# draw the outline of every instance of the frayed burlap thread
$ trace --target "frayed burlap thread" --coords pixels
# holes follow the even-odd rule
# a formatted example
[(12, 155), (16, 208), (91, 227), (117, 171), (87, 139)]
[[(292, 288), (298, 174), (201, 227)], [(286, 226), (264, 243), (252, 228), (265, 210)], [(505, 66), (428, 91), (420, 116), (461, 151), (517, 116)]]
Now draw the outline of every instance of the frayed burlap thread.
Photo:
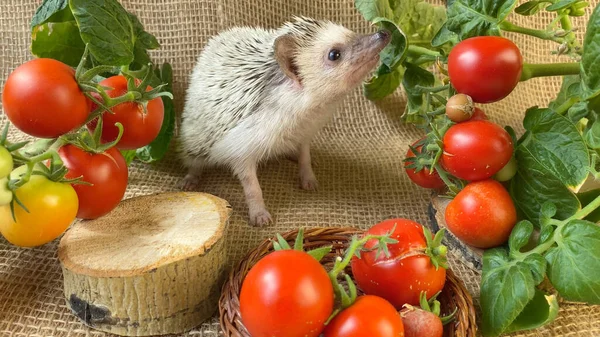
[[(356, 90), (347, 98), (333, 121), (318, 135), (313, 144), (315, 172), (320, 184), (318, 192), (308, 192), (298, 189), (297, 166), (284, 159), (267, 163), (258, 171), (266, 202), (275, 220), (273, 225), (263, 228), (252, 228), (247, 225), (247, 212), (241, 186), (229, 172), (223, 169), (212, 169), (203, 176), (201, 190), (228, 200), (234, 209), (226, 235), (229, 252), (229, 261), (232, 265), (265, 238), (300, 227), (355, 227), (364, 229), (386, 218), (405, 217), (429, 225), (427, 210), (430, 194), (410, 182), (401, 166), (408, 144), (422, 136), (417, 129), (399, 122), (406, 101), (401, 91), (381, 102), (373, 103), (364, 98), (361, 90)], [(329, 19), (361, 32), (373, 30), (355, 9), (353, 0), (121, 0), (122, 4), (137, 15), (148, 31), (156, 35), (163, 48), (151, 54), (156, 61), (169, 61), (173, 67), (177, 112), (181, 111), (189, 74), (200, 51), (210, 36), (233, 25), (259, 25), (274, 28), (295, 14)], [(0, 238), (0, 336), (13, 337), (46, 336), (64, 337), (109, 336), (103, 333), (89, 329), (67, 310), (63, 296), (61, 271), (56, 255), (57, 241), (36, 249), (18, 249)], [(41, 0), (1, 0), (0, 5), (0, 87), (12, 70), (25, 61), (31, 59), (29, 21)], [(521, 124), (525, 109), (534, 105), (544, 106), (555, 96), (560, 86), (560, 78), (533, 80), (520, 84), (515, 92), (501, 102), (484, 107), (487, 113), (496, 122), (513, 126), (520, 133), (523, 129)], [(600, 336), (600, 306), (561, 303), (560, 315), (553, 324), (534, 331), (520, 333), (513, 336)], [(126, 198), (158, 192), (176, 190), (176, 185), (185, 173), (175, 158), (171, 156), (155, 165), (134, 164), (131, 170)], [(512, 34), (508, 35), (520, 46), (526, 62), (565, 62), (567, 58), (550, 55), (550, 49), (558, 47), (552, 43)], [(461, 278), (478, 304), (480, 273), (463, 264), (459, 259), (450, 256), (451, 269)], [(217, 316), (185, 335), (213, 337), (220, 336)], [(551, 17), (526, 18), (514, 15), (510, 20), (524, 26), (542, 28), (551, 21)], [(591, 11), (589, 7), (587, 16), (575, 21), (581, 37)], [(10, 135), (14, 140), (28, 138), (13, 129)], [(4, 126), (7, 120), (3, 113), (0, 117), (0, 126)], [(599, 0), (590, 1), (594, 7)]]

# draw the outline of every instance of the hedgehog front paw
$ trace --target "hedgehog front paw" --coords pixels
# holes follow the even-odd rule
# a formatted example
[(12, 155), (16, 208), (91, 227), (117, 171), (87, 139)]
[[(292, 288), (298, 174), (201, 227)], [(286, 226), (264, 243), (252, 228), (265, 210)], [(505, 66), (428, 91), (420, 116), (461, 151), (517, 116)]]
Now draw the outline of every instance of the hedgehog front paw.
[(251, 226), (256, 227), (261, 227), (267, 225), (272, 222), (272, 218), (269, 212), (265, 209), (259, 209), (261, 210), (254, 211), (250, 211), (249, 216), (250, 216), (249, 223)]
[(199, 185), (200, 181), (200, 180), (199, 176), (191, 174), (187, 174), (182, 181), (181, 181), (179, 186), (181, 190), (186, 191), (193, 191), (197, 189)]
[(301, 174), (300, 179), (300, 184), (302, 189), (310, 191), (314, 191), (318, 189), (318, 182), (313, 172), (312, 171), (310, 172), (305, 174)]

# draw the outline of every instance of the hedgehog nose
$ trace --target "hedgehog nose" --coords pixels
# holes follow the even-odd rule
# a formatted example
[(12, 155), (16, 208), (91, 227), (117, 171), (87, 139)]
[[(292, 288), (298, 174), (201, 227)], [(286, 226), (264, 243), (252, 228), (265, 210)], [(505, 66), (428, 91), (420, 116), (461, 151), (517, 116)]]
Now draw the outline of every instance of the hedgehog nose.
[(381, 40), (385, 40), (389, 38), (391, 34), (388, 30), (379, 30), (376, 34), (377, 38)]

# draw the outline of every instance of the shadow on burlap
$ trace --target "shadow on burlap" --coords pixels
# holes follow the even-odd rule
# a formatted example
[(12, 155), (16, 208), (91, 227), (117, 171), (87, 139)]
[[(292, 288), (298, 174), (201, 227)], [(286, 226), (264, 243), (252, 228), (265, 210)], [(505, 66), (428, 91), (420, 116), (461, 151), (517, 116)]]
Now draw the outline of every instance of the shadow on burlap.
[[(259, 173), (267, 206), (274, 217), (275, 225), (260, 229), (250, 228), (246, 222), (246, 210), (240, 184), (226, 171), (221, 169), (210, 170), (204, 177), (201, 190), (229, 200), (234, 210), (227, 233), (231, 262), (236, 262), (260, 241), (277, 233), (302, 226), (352, 226), (366, 228), (386, 218), (405, 217), (429, 225), (427, 210), (429, 193), (410, 183), (402, 168), (402, 160), (408, 145), (421, 135), (417, 129), (400, 123), (399, 118), (404, 108), (404, 99), (401, 92), (377, 104), (367, 101), (358, 88), (348, 98), (335, 118), (316, 138), (313, 145), (315, 172), (320, 182), (319, 192), (306, 192), (298, 189), (297, 168), (293, 163), (283, 160), (266, 163)], [(333, 19), (355, 30), (365, 32), (371, 29), (354, 8), (353, 0), (262, 0), (258, 1), (216, 0), (122, 0), (123, 5), (137, 14), (149, 32), (155, 34), (162, 45), (161, 50), (152, 54), (156, 60), (169, 62), (173, 65), (177, 112), (181, 111), (188, 75), (199, 52), (210, 36), (232, 25), (250, 25), (277, 26), (294, 14)], [(56, 255), (57, 241), (36, 249), (17, 249), (0, 238), (0, 336), (107, 336), (84, 326), (67, 310), (62, 291), (62, 276)], [(29, 21), (40, 1), (28, 0), (1, 0), (0, 8), (0, 84), (14, 68), (32, 57), (29, 51)], [(521, 119), (526, 108), (533, 105), (545, 106), (561, 86), (558, 78), (546, 80), (537, 79), (521, 84), (513, 94), (501, 102), (485, 107), (486, 112), (494, 121), (515, 127), (518, 132), (522, 132)], [(562, 303), (559, 317), (552, 325), (518, 336), (600, 336), (600, 307)], [(184, 173), (172, 157), (156, 165), (135, 164), (131, 169), (127, 198), (162, 191), (171, 191)], [(553, 44), (526, 39), (521, 36), (511, 36), (521, 48), (526, 62), (554, 62), (557, 57), (549, 55)], [(480, 274), (451, 256), (451, 267), (478, 301)], [(219, 336), (217, 319), (213, 319), (192, 331), (188, 335)], [(511, 20), (525, 26), (543, 28), (551, 18), (533, 20), (515, 16)], [(10, 137), (16, 140), (24, 137), (13, 130)], [(6, 118), (0, 115), (0, 126), (4, 126)]]

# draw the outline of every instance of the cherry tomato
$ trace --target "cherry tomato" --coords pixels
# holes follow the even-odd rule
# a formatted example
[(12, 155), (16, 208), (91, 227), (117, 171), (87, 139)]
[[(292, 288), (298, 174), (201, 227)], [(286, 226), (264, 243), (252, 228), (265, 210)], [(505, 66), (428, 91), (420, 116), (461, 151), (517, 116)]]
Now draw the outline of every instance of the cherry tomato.
[(464, 40), (453, 47), (449, 54), (448, 61), (448, 72), (451, 84), (459, 92), (470, 96), (477, 103), (489, 103), (499, 101), (510, 94), (519, 82), (523, 66), (523, 59), (519, 49), (513, 42), (505, 38), (496, 36), (480, 36)]
[[(33, 247), (45, 244), (55, 239), (63, 233), (75, 219), (78, 207), (77, 194), (70, 184), (50, 181), (46, 177), (39, 175), (32, 175), (29, 181), (15, 191), (17, 197), (30, 212), (25, 211), (22, 207), (14, 203), (16, 222), (12, 219), (10, 205), (0, 206), (0, 233), (12, 244), (22, 247)], [(22, 166), (11, 172), (11, 179), (16, 179), (26, 172), (26, 166)]]
[(4, 178), (0, 178), (0, 206), (7, 205), (12, 201), (13, 196), (12, 192), (8, 187), (8, 177), (2, 177)]
[[(445, 187), (446, 185), (435, 170), (430, 174), (430, 167), (427, 167), (416, 173), (414, 168), (407, 168), (412, 162), (405, 162), (405, 170), (409, 178), (416, 184), (424, 188), (437, 189)], [(415, 158), (415, 155), (410, 148), (409, 148), (406, 154), (406, 158)], [(411, 145), (418, 151), (420, 151), (423, 145), (417, 146), (416, 145), (419, 141), (416, 142)]]
[(486, 179), (491, 177), (506, 165), (513, 155), (513, 145), (512, 140), (508, 132), (496, 124), (488, 121), (476, 120), (478, 121), (469, 121), (453, 125), (448, 130), (443, 137), (444, 151), (440, 161), (444, 169), (454, 176), (464, 180), (473, 181)]
[(510, 196), (504, 187), (497, 181), (490, 179), (482, 181), (470, 183), (462, 190), (457, 195), (448, 205), (445, 212), (445, 219), (448, 229), (457, 237), (464, 242), (475, 247), (485, 249), (501, 245), (507, 241), (517, 219), (516, 209)]
[(293, 250), (280, 250), (269, 254), (260, 260), (248, 273), (243, 282), (240, 297), (240, 309), (242, 322), (253, 337), (318, 337), (322, 331), (325, 323), (333, 311), (334, 299), (333, 287), (326, 271), (316, 259), (304, 252)]
[[(403, 219), (390, 219), (382, 222), (369, 229), (366, 234), (383, 235), (395, 229), (391, 237), (399, 242), (388, 246), (390, 256), (386, 257), (383, 253), (376, 260), (376, 251), (361, 252), (361, 258), (353, 257), (351, 264), (353, 274), (357, 284), (366, 294), (379, 296), (387, 300), (399, 310), (405, 304), (418, 305), (421, 291), (425, 291), (428, 297), (433, 296), (444, 287), (446, 276), (446, 270), (442, 267), (436, 268), (432, 262), (431, 257), (425, 253), (427, 245), (422, 226), (414, 221)], [(375, 247), (377, 240), (371, 240), (364, 247), (368, 249)]]
[(494, 179), (501, 182), (509, 181), (516, 174), (518, 167), (515, 157), (513, 156), (507, 164), (499, 171), (494, 175)]
[(405, 337), (443, 337), (443, 329), (444, 331), (442, 320), (437, 315), (432, 312), (426, 311), (416, 307), (411, 307), (402, 310), (400, 313), (403, 321), (405, 333)]
[(70, 171), (66, 174), (66, 178), (72, 179), (82, 177), (82, 180), (93, 185), (77, 184), (73, 185), (79, 200), (79, 209), (77, 215), (78, 218), (87, 219), (93, 219), (105, 215), (116, 207), (122, 199), (126, 191), (128, 178), (128, 170), (125, 160), (120, 152), (114, 147), (109, 149), (105, 152), (97, 154), (87, 152), (73, 145), (67, 145), (59, 148), (59, 154), (65, 166)]
[[(153, 141), (159, 133), (164, 119), (164, 107), (161, 97), (150, 100), (147, 104), (147, 112), (144, 112), (142, 105), (136, 102), (128, 102), (119, 104), (111, 108), (112, 113), (108, 112), (103, 113), (103, 118), (102, 141), (106, 143), (116, 140), (119, 130), (115, 125), (118, 121), (123, 125), (124, 131), (122, 137), (117, 145), (118, 149), (136, 149), (147, 145)], [(108, 78), (100, 82), (100, 85), (112, 88), (111, 90), (107, 90), (107, 94), (112, 98), (120, 96), (127, 92), (127, 79), (123, 76), (119, 75)], [(93, 131), (96, 126), (96, 119), (88, 124), (88, 128)], [(149, 85), (147, 91), (153, 90)]]
[(9, 175), (13, 169), (14, 162), (11, 154), (7, 149), (2, 146), (0, 146), (0, 179)]
[(489, 119), (485, 113), (484, 111), (477, 107), (475, 107), (474, 110), (473, 115), (469, 120), (473, 121), (478, 120), (489, 120)]
[(404, 337), (404, 328), (401, 316), (391, 304), (384, 299), (376, 296), (368, 295), (358, 297), (354, 303), (349, 307), (337, 314), (324, 330), (323, 335), (325, 337)]
[(3, 108), (9, 120), (20, 130), (34, 137), (47, 138), (55, 138), (81, 126), (89, 115), (91, 107), (91, 101), (84, 95), (75, 78), (75, 71), (65, 64), (54, 59), (40, 58), (25, 63), (15, 69), (7, 78), (2, 95)]

